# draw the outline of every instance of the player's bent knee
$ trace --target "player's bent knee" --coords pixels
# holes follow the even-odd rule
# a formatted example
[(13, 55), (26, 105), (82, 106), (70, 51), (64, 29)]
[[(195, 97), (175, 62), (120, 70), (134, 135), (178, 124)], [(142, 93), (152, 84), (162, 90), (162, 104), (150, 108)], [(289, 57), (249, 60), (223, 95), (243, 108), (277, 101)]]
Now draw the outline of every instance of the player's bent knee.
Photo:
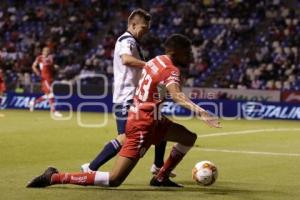
[(123, 182), (116, 180), (112, 180), (114, 181), (110, 181), (109, 184), (110, 187), (119, 187), (122, 183)]
[(195, 133), (189, 132), (189, 133), (185, 139), (186, 140), (180, 143), (184, 145), (187, 146), (193, 146), (197, 138), (197, 135)]
[(187, 141), (185, 142), (188, 142), (184, 145), (189, 146), (193, 146), (197, 138), (197, 135), (194, 133), (188, 130), (186, 127), (182, 126), (184, 130), (185, 130), (187, 134), (186, 135)]
[(117, 187), (121, 185), (123, 181), (123, 180), (120, 179), (120, 178), (113, 176), (111, 176), (109, 180), (109, 186), (112, 187)]
[(198, 136), (194, 133), (190, 133), (190, 146), (193, 146), (196, 141), (197, 137)]

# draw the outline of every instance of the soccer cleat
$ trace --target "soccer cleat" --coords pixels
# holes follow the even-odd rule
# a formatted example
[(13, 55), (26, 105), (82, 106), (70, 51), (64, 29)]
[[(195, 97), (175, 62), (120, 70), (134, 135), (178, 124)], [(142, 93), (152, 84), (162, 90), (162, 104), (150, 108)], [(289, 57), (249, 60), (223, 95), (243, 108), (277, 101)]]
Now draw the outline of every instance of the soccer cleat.
[(30, 188), (39, 188), (46, 187), (51, 185), (51, 178), (53, 174), (59, 173), (57, 169), (53, 167), (48, 167), (42, 175), (36, 177), (28, 183), (27, 187)]
[(31, 100), (29, 103), (28, 107), (29, 107), (30, 112), (33, 112), (34, 110), (34, 105), (35, 107), (34, 102), (34, 100)]
[(90, 163), (86, 163), (82, 165), (81, 166), (80, 170), (81, 168), (81, 172), (88, 173), (92, 172), (94, 171), (89, 168)]
[(183, 187), (183, 185), (176, 183), (172, 181), (168, 178), (162, 181), (159, 181), (155, 175), (151, 180), (150, 183), (151, 186), (162, 187)]
[[(153, 175), (157, 175), (160, 169), (161, 168), (159, 168), (154, 164), (153, 164), (150, 169), (150, 171)], [(172, 171), (169, 175), (169, 177), (173, 178), (176, 177), (176, 173), (175, 173)]]
[(54, 117), (58, 118), (62, 118), (63, 116), (60, 112), (56, 111), (54, 111), (53, 114)]

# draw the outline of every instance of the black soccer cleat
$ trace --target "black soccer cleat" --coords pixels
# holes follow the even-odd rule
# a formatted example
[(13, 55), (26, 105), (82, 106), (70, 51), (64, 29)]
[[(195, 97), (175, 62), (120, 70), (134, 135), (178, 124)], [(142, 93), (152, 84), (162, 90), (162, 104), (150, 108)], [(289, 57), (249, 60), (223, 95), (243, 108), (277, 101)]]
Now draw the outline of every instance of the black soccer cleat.
[(168, 178), (162, 181), (158, 181), (155, 175), (151, 180), (150, 183), (151, 186), (162, 187), (183, 187), (183, 185), (176, 183), (172, 181)]
[(58, 173), (59, 173), (57, 169), (53, 167), (48, 167), (42, 175), (36, 177), (28, 183), (27, 188), (41, 188), (46, 187), (51, 185), (51, 178), (53, 174)]

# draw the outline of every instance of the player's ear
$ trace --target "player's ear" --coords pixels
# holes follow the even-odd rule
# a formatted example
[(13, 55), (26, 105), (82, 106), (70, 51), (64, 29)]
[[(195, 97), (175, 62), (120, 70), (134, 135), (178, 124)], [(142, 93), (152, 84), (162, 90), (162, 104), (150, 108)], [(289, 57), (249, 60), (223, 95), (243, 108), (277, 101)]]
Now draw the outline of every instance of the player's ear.
[(132, 22), (131, 25), (134, 30), (136, 27), (136, 23), (134, 22)]

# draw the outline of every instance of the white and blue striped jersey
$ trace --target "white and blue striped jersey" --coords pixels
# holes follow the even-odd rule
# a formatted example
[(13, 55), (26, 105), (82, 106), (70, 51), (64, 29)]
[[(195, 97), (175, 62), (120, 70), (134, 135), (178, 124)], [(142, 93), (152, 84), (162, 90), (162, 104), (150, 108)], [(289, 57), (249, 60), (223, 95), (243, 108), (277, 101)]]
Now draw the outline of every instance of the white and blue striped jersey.
[(127, 66), (122, 63), (121, 55), (126, 54), (133, 56), (138, 59), (144, 60), (141, 50), (137, 41), (129, 32), (126, 32), (120, 36), (117, 41), (115, 45), (114, 54), (113, 64), (114, 80), (113, 103), (124, 103), (128, 101), (133, 99), (136, 87), (137, 87), (141, 72), (141, 69)]

